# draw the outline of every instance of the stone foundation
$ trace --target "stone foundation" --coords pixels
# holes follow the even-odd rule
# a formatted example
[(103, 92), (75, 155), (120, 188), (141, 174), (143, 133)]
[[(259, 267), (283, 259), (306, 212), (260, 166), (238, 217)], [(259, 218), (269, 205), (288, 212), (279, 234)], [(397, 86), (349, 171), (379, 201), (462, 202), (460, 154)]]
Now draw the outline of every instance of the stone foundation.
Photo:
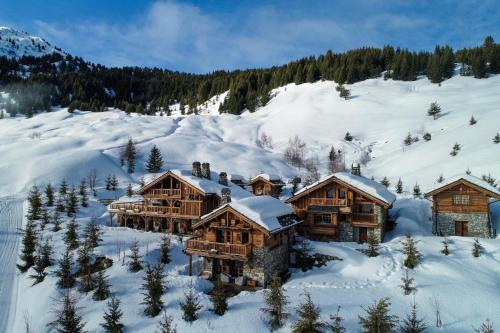
[(446, 235), (450, 236), (455, 235), (455, 221), (468, 221), (468, 236), (471, 237), (491, 238), (489, 213), (465, 213), (443, 212), (437, 212), (435, 215), (433, 230), (439, 235)]
[(343, 241), (350, 242), (354, 241), (355, 237), (354, 233), (356, 228), (353, 227), (351, 223), (344, 221), (338, 223), (337, 235), (338, 241)]
[(265, 248), (252, 248), (252, 257), (249, 261), (245, 263), (243, 270), (243, 274), (247, 277), (257, 281), (260, 286), (266, 286), (271, 280), (274, 275), (282, 275), (288, 270), (289, 258), (289, 247), (287, 238), (283, 237), (282, 244), (271, 249)]

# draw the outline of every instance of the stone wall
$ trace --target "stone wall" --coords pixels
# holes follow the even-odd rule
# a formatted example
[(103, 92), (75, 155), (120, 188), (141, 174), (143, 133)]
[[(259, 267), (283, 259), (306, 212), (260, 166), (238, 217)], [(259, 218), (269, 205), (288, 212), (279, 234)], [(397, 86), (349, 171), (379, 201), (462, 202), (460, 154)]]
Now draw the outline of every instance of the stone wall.
[(468, 236), (473, 237), (491, 238), (490, 229), (489, 213), (465, 213), (443, 212), (436, 212), (433, 229), (440, 235), (449, 235), (447, 236), (455, 235), (455, 221), (468, 221)]
[(254, 247), (252, 250), (252, 256), (250, 260), (246, 262), (243, 268), (243, 274), (247, 277), (257, 281), (260, 286), (266, 286), (271, 280), (274, 274), (280, 275), (288, 270), (289, 256), (289, 246), (287, 237), (283, 237), (282, 244), (271, 249)]
[(354, 233), (354, 229), (358, 228), (354, 228), (350, 222), (342, 221), (338, 223), (338, 230), (337, 228), (338, 236), (338, 241), (343, 241), (350, 242), (354, 241), (355, 237)]

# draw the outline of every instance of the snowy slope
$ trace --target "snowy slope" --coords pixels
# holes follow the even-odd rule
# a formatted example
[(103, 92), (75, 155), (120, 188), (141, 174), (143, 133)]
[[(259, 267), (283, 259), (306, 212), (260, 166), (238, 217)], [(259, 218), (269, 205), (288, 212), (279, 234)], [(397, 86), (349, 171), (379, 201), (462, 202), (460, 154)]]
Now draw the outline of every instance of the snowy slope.
[(8, 27), (0, 27), (0, 56), (4, 56), (16, 58), (24, 56), (33, 56), (37, 57), (55, 53), (65, 54), (61, 50), (53, 46), (42, 38), (34, 36), (30, 36), (28, 33), (19, 31)]

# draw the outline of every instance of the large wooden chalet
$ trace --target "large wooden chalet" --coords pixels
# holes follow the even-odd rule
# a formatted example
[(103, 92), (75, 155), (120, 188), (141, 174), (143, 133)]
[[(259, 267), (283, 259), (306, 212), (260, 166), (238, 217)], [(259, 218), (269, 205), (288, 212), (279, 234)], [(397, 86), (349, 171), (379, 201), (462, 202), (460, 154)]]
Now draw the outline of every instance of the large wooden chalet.
[(304, 221), (299, 228), (300, 232), (314, 239), (344, 241), (366, 242), (369, 234), (373, 233), (382, 242), (387, 222), (388, 210), (396, 198), (385, 186), (367, 178), (346, 172), (339, 172), (331, 175), (296, 192), (287, 202), (292, 204), (295, 212)]
[(281, 275), (288, 271), (289, 259), (289, 253), (295, 226), (299, 223), (290, 206), (270, 196), (262, 196), (246, 198), (231, 202), (229, 194), (223, 196), (225, 203), (221, 207), (206, 215), (198, 222), (193, 225), (195, 236), (187, 241), (185, 251), (190, 256), (194, 255), (204, 257), (203, 270), (209, 276), (215, 277), (241, 284), (264, 286), (269, 282), (274, 274)]
[(496, 232), (491, 223), (490, 203), (496, 200), (500, 200), (500, 190), (492, 186), (488, 182), (473, 176), (465, 174), (453, 177), (441, 183), (436, 187), (425, 194), (426, 197), (431, 198), (433, 204), (432, 208), (433, 212), (433, 232), (439, 235), (458, 236), (489, 237), (493, 237)]
[(257, 196), (263, 195), (267, 195), (272, 196), (278, 198), (281, 193), (282, 189), (285, 185), (279, 176), (262, 173), (250, 179), (248, 186), (252, 187), (252, 192)]
[(220, 205), (221, 194), (223, 189), (230, 188), (234, 197), (241, 198), (252, 196), (251, 193), (228, 181), (226, 173), (212, 174), (208, 163), (193, 162), (192, 171), (182, 170), (170, 170), (161, 175), (138, 190), (138, 194), (131, 197), (124, 197), (110, 204), (108, 208), (110, 215), (110, 221), (116, 214), (118, 225), (152, 231), (165, 231), (173, 233), (188, 233), (191, 229), (191, 225), (197, 223), (203, 215), (210, 213)]

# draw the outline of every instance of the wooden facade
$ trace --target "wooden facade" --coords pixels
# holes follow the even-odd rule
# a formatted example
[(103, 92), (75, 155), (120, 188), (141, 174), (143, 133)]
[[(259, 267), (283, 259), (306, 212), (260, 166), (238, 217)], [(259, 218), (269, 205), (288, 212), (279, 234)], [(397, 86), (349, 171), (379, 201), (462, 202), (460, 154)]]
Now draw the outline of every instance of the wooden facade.
[(250, 181), (248, 185), (251, 186), (253, 194), (257, 196), (266, 195), (278, 198), (284, 185), (286, 185), (282, 181), (278, 179), (274, 180), (269, 180), (262, 176), (257, 176)]
[(177, 175), (169, 171), (152, 182), (141, 188), (138, 192), (144, 199), (139, 202), (115, 202), (111, 203), (108, 209), (110, 213), (111, 220), (116, 213), (118, 225), (153, 231), (164, 231), (174, 233), (188, 233), (191, 229), (191, 225), (199, 221), (202, 216), (212, 211), (219, 206), (220, 200), (219, 195), (204, 193), (184, 180)]
[(368, 232), (375, 231), (382, 241), (386, 226), (386, 218), (391, 204), (380, 200), (334, 177), (330, 178), (286, 200), (291, 203), (296, 214), (304, 221), (299, 229), (303, 234), (315, 239), (326, 240), (367, 242)]

